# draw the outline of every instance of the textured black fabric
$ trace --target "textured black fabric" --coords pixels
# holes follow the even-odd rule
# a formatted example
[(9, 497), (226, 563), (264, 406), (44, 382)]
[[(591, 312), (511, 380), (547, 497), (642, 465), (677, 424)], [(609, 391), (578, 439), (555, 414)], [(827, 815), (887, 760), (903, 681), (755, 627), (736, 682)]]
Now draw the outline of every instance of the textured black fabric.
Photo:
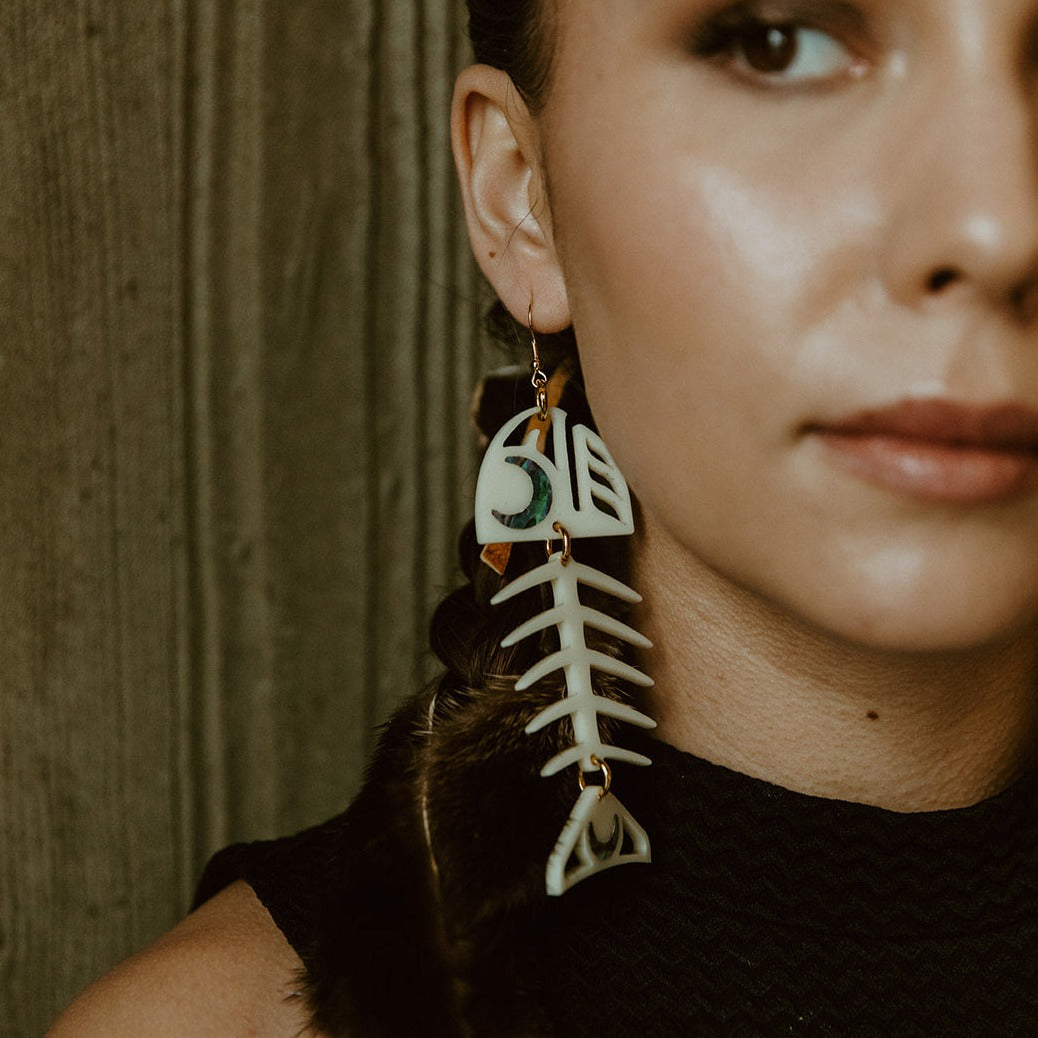
[(1038, 784), (1031, 775), (996, 797), (964, 810), (907, 814), (801, 795), (714, 766), (657, 743), (653, 769), (624, 772), (620, 794), (654, 837), (654, 863), (643, 868), (618, 868), (565, 895), (550, 969), (563, 983), (546, 982), (561, 1035), (599, 1035), (604, 1018), (615, 1035), (1037, 1035), (1038, 1019)]
[[(651, 769), (617, 767), (616, 793), (651, 834), (654, 863), (618, 867), (551, 901), (528, 940), (529, 976), (514, 979), (546, 1006), (560, 1036), (695, 1035), (1038, 1035), (1038, 782), (1031, 774), (997, 797), (965, 810), (906, 814), (797, 794), (704, 762), (658, 742), (644, 746), (655, 761)], [(342, 816), (295, 838), (227, 849), (208, 866), (199, 895), (202, 900), (236, 877), (249, 882), (305, 963), (312, 967), (314, 925), (338, 878), (335, 862), (349, 855)]]
[(237, 880), (243, 880), (250, 885), (276, 924), (308, 969), (312, 967), (318, 912), (338, 874), (337, 865), (343, 840), (345, 818), (345, 813), (290, 837), (232, 845), (220, 851), (208, 862), (197, 888), (193, 907), (197, 907)]

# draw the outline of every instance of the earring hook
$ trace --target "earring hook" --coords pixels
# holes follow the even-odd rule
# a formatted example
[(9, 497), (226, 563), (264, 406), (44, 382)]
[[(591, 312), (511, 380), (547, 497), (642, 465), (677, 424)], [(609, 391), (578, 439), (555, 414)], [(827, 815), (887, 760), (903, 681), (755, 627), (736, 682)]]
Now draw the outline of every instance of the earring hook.
[(531, 383), (536, 392), (536, 400), (540, 413), (541, 422), (547, 422), (549, 417), (547, 387), (548, 378), (542, 368), (533, 317), (533, 302), (531, 298), (528, 313), (528, 326), (531, 340), (532, 358), (532, 372)]

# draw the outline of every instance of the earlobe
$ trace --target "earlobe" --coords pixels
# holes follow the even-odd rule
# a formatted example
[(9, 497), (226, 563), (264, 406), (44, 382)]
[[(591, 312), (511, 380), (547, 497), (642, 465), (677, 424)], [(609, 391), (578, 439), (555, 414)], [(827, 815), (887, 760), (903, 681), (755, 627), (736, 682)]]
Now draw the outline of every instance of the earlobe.
[(526, 323), (532, 299), (536, 329), (545, 332), (560, 331), (572, 323), (564, 283), (555, 248), (550, 214), (542, 180), (534, 121), (514, 84), (505, 72), (481, 64), (464, 69), (455, 86), (451, 125), (453, 149), (462, 192), (470, 241), (479, 266), (514, 318)]

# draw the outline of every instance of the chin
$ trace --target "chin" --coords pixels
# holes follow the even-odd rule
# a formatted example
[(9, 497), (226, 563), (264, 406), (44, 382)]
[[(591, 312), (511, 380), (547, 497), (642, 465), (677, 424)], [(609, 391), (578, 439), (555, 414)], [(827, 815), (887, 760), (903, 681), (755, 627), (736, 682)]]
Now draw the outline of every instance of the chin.
[(1038, 640), (1038, 604), (1033, 593), (1027, 600), (958, 591), (930, 590), (921, 595), (902, 592), (895, 596), (856, 596), (852, 601), (833, 602), (829, 608), (821, 612), (814, 603), (811, 621), (827, 633), (866, 650), (887, 654), (929, 655), (958, 654), (993, 649), (1013, 643), (1030, 635)]
[(1011, 535), (979, 525), (927, 523), (906, 533), (891, 522), (888, 528), (840, 543), (831, 541), (809, 545), (807, 551), (794, 550), (785, 564), (768, 574), (777, 598), (815, 626), (838, 635), (844, 641), (885, 652), (920, 653), (956, 653), (1013, 643), (1029, 630), (1038, 638), (1038, 547), (1033, 536)]
[(1024, 627), (1011, 629), (998, 625), (980, 628), (973, 624), (956, 623), (954, 617), (944, 624), (929, 622), (918, 626), (908, 623), (890, 628), (880, 628), (837, 632), (847, 640), (864, 649), (886, 655), (894, 654), (908, 656), (919, 655), (926, 656), (957, 655), (990, 650), (1016, 642), (1028, 628)]

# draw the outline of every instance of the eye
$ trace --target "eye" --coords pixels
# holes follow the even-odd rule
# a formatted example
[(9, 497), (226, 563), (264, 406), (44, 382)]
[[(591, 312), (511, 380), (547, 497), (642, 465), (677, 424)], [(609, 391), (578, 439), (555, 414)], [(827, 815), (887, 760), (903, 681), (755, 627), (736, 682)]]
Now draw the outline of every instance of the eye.
[(789, 25), (770, 25), (758, 23), (746, 26), (731, 42), (731, 60), (745, 64), (752, 72), (771, 77), (781, 77), (788, 80), (817, 80), (839, 75), (853, 60), (844, 47), (825, 32), (814, 29)]
[(746, 10), (747, 5), (742, 4), (710, 20), (693, 31), (692, 52), (729, 70), (754, 84), (769, 87), (809, 87), (848, 77), (856, 77), (865, 71), (866, 61), (846, 42), (847, 34), (841, 31), (828, 31), (813, 24), (791, 18), (781, 20), (759, 16)]

